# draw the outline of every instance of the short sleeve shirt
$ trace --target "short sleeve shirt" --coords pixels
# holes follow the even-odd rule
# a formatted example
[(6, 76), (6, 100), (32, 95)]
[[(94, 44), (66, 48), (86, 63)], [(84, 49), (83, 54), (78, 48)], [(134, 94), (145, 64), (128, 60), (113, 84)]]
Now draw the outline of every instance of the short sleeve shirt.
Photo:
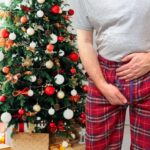
[(117, 61), (119, 62), (125, 56), (131, 53), (138, 52), (150, 52), (150, 0), (73, 0), (73, 7), (75, 11), (74, 19), (75, 27), (78, 29), (91, 30), (91, 31), (95, 30), (95, 42), (97, 46), (96, 49), (97, 52), (104, 57), (110, 60)]

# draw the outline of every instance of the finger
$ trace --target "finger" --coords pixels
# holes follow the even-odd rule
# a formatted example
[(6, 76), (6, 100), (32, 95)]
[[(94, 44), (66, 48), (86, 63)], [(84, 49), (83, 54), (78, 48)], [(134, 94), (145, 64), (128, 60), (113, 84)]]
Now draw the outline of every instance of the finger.
[(120, 60), (124, 62), (127, 61), (131, 60), (135, 55), (135, 53), (131, 54), (130, 54), (126, 56), (122, 59)]
[(125, 104), (127, 103), (127, 100), (119, 91), (118, 95), (117, 95), (120, 100)]
[(131, 73), (131, 70), (129, 69), (126, 70), (115, 74), (118, 75), (116, 76), (123, 77)]
[(125, 64), (120, 67), (116, 69), (116, 73), (118, 73), (122, 71), (127, 70), (130, 68), (131, 68), (130, 65), (132, 63), (128, 62), (130, 63)]
[(124, 105), (124, 103), (120, 98), (118, 95), (118, 93), (116, 93), (114, 99), (115, 97), (115, 100), (116, 104), (123, 105)]
[(134, 78), (135, 75), (133, 74), (128, 74), (128, 75), (121, 77), (119, 77), (119, 79), (123, 79), (128, 80), (132, 78)]

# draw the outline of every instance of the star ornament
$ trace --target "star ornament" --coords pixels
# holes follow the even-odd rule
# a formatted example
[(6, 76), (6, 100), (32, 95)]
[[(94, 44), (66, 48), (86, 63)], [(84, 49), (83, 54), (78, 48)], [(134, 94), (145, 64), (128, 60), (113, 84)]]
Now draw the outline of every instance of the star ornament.
[(23, 61), (22, 66), (27, 67), (29, 67), (33, 65), (32, 59), (31, 59), (27, 57), (28, 58), (23, 58)]

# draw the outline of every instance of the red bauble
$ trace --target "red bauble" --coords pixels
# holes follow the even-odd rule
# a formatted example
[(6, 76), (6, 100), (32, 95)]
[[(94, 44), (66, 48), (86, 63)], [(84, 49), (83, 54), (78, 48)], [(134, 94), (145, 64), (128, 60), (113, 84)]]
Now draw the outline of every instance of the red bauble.
[(82, 88), (84, 92), (88, 92), (88, 87), (89, 89), (88, 85), (84, 85)]
[(6, 96), (2, 95), (1, 97), (0, 95), (0, 102), (5, 102), (6, 100)]
[(74, 62), (78, 61), (79, 57), (78, 53), (74, 52), (72, 52), (69, 56), (70, 59)]
[(85, 113), (81, 113), (80, 116), (80, 122), (83, 124), (85, 124), (86, 120), (86, 116)]
[(7, 29), (3, 29), (1, 33), (2, 37), (4, 38), (8, 38), (9, 36), (9, 31)]
[(49, 128), (52, 133), (55, 133), (57, 131), (57, 127), (55, 123), (53, 122), (52, 121), (49, 125)]
[(51, 11), (55, 14), (59, 14), (60, 10), (60, 6), (58, 5), (54, 5), (53, 7), (52, 5)]
[(47, 49), (50, 53), (51, 52), (54, 50), (54, 45), (50, 44), (47, 45)]
[(28, 23), (27, 22), (28, 20), (26, 16), (22, 16), (20, 20), (22, 24)]
[(63, 121), (59, 121), (58, 124), (58, 129), (61, 131), (65, 131), (64, 121), (63, 123)]
[(21, 108), (21, 109), (18, 110), (18, 114), (20, 115), (24, 115), (25, 114), (25, 110)]
[(50, 96), (54, 94), (55, 92), (55, 88), (52, 86), (49, 86), (45, 87), (44, 93)]
[(64, 41), (64, 37), (62, 36), (58, 36), (58, 41), (63, 42)]
[(73, 75), (74, 74), (76, 73), (76, 69), (75, 68), (71, 68), (70, 71)]
[(2, 68), (2, 72), (6, 74), (8, 74), (10, 70), (11, 69), (7, 66), (6, 66)]
[(65, 20), (69, 20), (71, 18), (67, 15), (65, 15), (64, 18)]
[(73, 9), (69, 9), (68, 13), (70, 16), (74, 15), (74, 10)]

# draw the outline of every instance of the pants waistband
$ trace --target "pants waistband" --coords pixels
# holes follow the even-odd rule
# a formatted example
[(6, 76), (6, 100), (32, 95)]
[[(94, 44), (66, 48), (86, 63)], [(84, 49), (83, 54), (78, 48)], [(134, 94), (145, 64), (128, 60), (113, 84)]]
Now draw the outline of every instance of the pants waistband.
[(127, 63), (128, 62), (124, 62), (120, 61), (121, 62), (114, 61), (107, 59), (99, 54), (98, 53), (97, 57), (101, 65), (104, 66), (111, 68), (115, 68)]

